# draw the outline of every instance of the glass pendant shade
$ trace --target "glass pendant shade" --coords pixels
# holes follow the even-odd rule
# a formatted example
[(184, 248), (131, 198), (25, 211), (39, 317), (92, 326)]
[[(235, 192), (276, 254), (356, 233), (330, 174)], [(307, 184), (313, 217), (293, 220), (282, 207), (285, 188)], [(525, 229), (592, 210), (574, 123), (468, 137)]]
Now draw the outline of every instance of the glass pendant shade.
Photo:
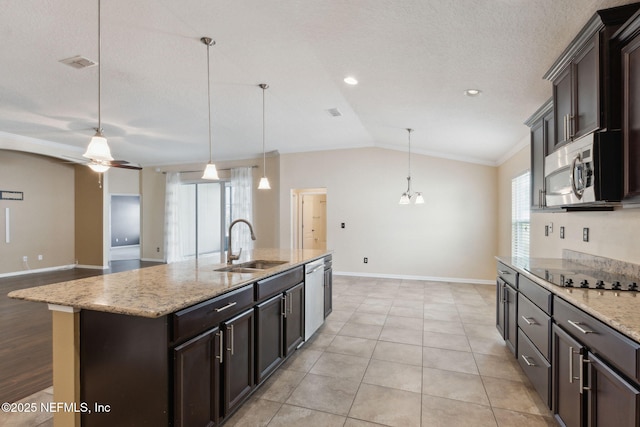
[(93, 163), (91, 163), (87, 166), (95, 172), (99, 173), (103, 173), (110, 169), (110, 167), (106, 165)]
[(424, 197), (423, 199), (422, 193), (417, 192), (415, 198), (414, 203), (417, 204), (424, 204), (425, 202)]
[(410, 204), (410, 198), (407, 193), (403, 193), (400, 199), (399, 204), (403, 205), (408, 204)]
[(114, 160), (112, 156), (106, 139), (99, 130), (91, 139), (88, 146), (86, 151), (83, 155), (83, 157), (99, 161), (112, 161)]
[(202, 179), (213, 180), (219, 180), (219, 178), (216, 166), (212, 163), (208, 163), (206, 167), (202, 176)]
[(260, 180), (259, 182), (258, 189), (271, 189), (269, 181), (267, 177), (265, 176), (263, 176)]

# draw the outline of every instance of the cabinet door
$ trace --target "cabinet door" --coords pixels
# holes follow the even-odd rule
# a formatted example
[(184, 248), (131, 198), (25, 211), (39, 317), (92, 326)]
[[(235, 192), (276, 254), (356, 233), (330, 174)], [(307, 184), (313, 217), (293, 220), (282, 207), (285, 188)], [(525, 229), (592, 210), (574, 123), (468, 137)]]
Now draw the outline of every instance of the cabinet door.
[(202, 427), (215, 425), (218, 421), (219, 405), (219, 385), (221, 348), (220, 343), (222, 334), (217, 327), (179, 346), (174, 349), (174, 425), (178, 427), (198, 426)]
[(282, 294), (278, 294), (270, 299), (256, 306), (255, 310), (256, 320), (256, 383), (260, 383), (274, 371), (280, 364), (283, 360), (283, 324), (284, 302)]
[(500, 278), (498, 278), (496, 284), (496, 326), (502, 338), (505, 338), (505, 303), (506, 299), (505, 292), (506, 283)]
[(330, 268), (325, 270), (324, 283), (324, 315), (325, 319), (332, 311), (332, 269)]
[(573, 99), (572, 95), (573, 91), (572, 86), (572, 66), (570, 63), (565, 70), (553, 81), (553, 89), (555, 126), (554, 139), (556, 143), (554, 149), (564, 144), (570, 140), (569, 120), (574, 110), (572, 105)]
[(530, 204), (532, 208), (542, 208), (544, 205), (543, 199), (544, 195), (544, 163), (545, 157), (544, 134), (544, 124), (542, 119), (531, 128), (531, 202)]
[(571, 132), (574, 139), (589, 133), (599, 128), (600, 124), (599, 73), (599, 39), (600, 35), (598, 32), (583, 48), (574, 61), (574, 86), (575, 90), (573, 120)]
[(584, 350), (582, 345), (554, 324), (552, 331), (552, 364), (553, 412), (556, 419), (563, 425), (567, 427), (581, 427), (584, 418), (585, 402), (580, 385), (580, 379), (583, 374), (580, 361)]
[(593, 427), (604, 427), (608, 426), (625, 427), (632, 427), (640, 425), (640, 391), (616, 373), (594, 354), (588, 352), (589, 365), (589, 392), (589, 405), (588, 426)]
[(284, 352), (285, 356), (291, 354), (304, 339), (304, 283), (300, 283), (285, 292), (285, 339)]
[(624, 69), (624, 107), (623, 118), (625, 157), (625, 198), (635, 197), (640, 196), (640, 155), (640, 35), (622, 50), (623, 57)]
[(506, 344), (513, 354), (516, 355), (517, 345), (517, 291), (506, 284), (505, 289), (506, 300), (505, 307), (505, 337)]
[(251, 391), (254, 385), (254, 309), (252, 308), (223, 323), (222, 328), (225, 335), (223, 357), (224, 375), (223, 381), (224, 397), (224, 416), (228, 416), (244, 399)]
[(544, 144), (545, 144), (543, 156), (545, 157), (554, 150), (556, 145), (555, 132), (555, 115), (553, 110), (543, 117)]

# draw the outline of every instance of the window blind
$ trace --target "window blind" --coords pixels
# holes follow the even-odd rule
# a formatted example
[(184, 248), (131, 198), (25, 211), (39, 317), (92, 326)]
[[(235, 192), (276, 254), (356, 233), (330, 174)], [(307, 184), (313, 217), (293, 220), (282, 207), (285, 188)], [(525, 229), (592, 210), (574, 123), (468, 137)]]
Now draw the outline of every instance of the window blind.
[(512, 179), (512, 257), (529, 257), (530, 235), (530, 208), (529, 204), (530, 198), (530, 172), (527, 172)]

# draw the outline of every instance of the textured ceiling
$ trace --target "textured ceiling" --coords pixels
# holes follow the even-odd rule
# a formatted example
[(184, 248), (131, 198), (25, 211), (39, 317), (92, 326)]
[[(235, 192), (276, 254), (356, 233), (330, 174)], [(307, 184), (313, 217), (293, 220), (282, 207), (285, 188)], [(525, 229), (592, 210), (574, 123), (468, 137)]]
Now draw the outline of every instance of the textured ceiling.
[[(551, 84), (540, 78), (596, 10), (632, 2), (609, 0), (270, 0), (180, 0), (102, 0), (102, 121), (114, 157), (149, 166), (208, 161), (206, 47), (198, 39), (208, 35), (218, 42), (211, 50), (211, 68), (214, 159), (248, 158), (262, 152), (262, 93), (258, 83), (269, 83), (266, 95), (266, 148), (280, 153), (372, 146), (406, 150), (408, 126), (416, 130), (412, 135), (412, 151), (495, 165), (528, 135), (523, 121), (551, 96)], [(13, 0), (3, 2), (0, 24), (0, 147), (79, 156), (97, 127), (97, 67), (77, 70), (58, 61), (79, 54), (97, 61), (97, 0)], [(483, 94), (475, 99), (462, 95), (466, 88), (480, 88)], [(347, 86), (342, 79), (351, 74), (361, 82), (356, 86)], [(336, 118), (326, 112), (337, 107), (344, 115)]]

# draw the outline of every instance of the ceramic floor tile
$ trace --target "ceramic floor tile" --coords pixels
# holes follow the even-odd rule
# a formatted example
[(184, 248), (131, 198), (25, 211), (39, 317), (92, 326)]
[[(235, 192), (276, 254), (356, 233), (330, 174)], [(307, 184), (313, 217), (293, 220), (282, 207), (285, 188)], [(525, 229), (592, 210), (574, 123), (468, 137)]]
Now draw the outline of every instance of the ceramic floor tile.
[(295, 352), (281, 367), (281, 369), (293, 370), (307, 373), (313, 366), (321, 356), (323, 352), (318, 350), (306, 349), (303, 347)]
[(499, 427), (509, 427), (513, 426), (524, 427), (557, 427), (557, 424), (551, 415), (545, 416), (535, 415), (495, 408), (493, 410)]
[(460, 321), (445, 321), (439, 320), (425, 319), (423, 325), (423, 331), (453, 334), (466, 336), (466, 334), (463, 325)]
[(317, 332), (323, 333), (326, 334), (337, 334), (344, 325), (347, 322), (328, 319), (327, 319), (322, 326), (321, 325)]
[(421, 367), (381, 360), (373, 359), (370, 362), (362, 382), (365, 383), (418, 393), (421, 393), (422, 369)]
[(544, 415), (549, 412), (546, 407), (532, 387), (527, 384), (521, 382), (489, 377), (482, 377), (484, 385), (492, 407), (533, 414), (538, 415)]
[(357, 392), (361, 381), (344, 378), (335, 378), (312, 374), (308, 374), (294, 391), (287, 401), (288, 404), (331, 413), (338, 415), (347, 415), (351, 407)]
[(480, 324), (484, 324), (491, 325), (495, 326), (495, 319), (486, 315), (487, 314), (477, 313), (464, 312), (459, 314), (460, 319), (463, 323)]
[(315, 350), (322, 351), (328, 347), (336, 336), (332, 334), (327, 334), (318, 332), (313, 336), (306, 342), (304, 344), (303, 349), (311, 349)]
[(405, 317), (390, 315), (386, 317), (385, 326), (391, 327), (404, 328), (414, 330), (423, 331), (423, 322), (422, 318), (417, 318)]
[(382, 306), (391, 307), (391, 306), (393, 302), (393, 296), (381, 296), (379, 297), (367, 297), (363, 302), (363, 304), (368, 305), (378, 305)]
[(318, 360), (310, 371), (312, 374), (342, 378), (360, 381), (363, 377), (370, 359), (355, 356), (333, 353), (325, 352)]
[(417, 393), (366, 384), (362, 384), (359, 389), (351, 409), (349, 413), (349, 417), (381, 424), (388, 426), (407, 427), (420, 427), (421, 403), (421, 395)]
[(235, 414), (225, 422), (225, 427), (262, 427), (267, 426), (274, 416), (280, 409), (282, 405), (281, 403), (254, 398), (250, 398), (247, 402), (245, 402)]
[(510, 353), (505, 344), (503, 340), (497, 339), (491, 339), (483, 337), (468, 336), (469, 343), (473, 352), (476, 353), (494, 355), (498, 356), (502, 356)]
[(401, 328), (384, 326), (379, 339), (383, 341), (388, 341), (406, 344), (417, 345), (422, 345), (423, 334), (422, 331), (418, 331), (405, 329)]
[(429, 347), (423, 347), (423, 366), (426, 367), (465, 373), (478, 375), (479, 374), (473, 354), (469, 352), (451, 350)]
[(452, 350), (471, 352), (471, 349), (467, 337), (463, 335), (450, 334), (427, 331), (423, 331), (423, 346)]
[(269, 427), (343, 427), (346, 417), (295, 406), (287, 405), (283, 405), (282, 407), (269, 423)]
[(279, 369), (256, 391), (255, 396), (266, 400), (284, 403), (293, 391), (299, 384), (307, 373), (284, 369)]
[(347, 322), (340, 331), (338, 335), (355, 337), (362, 338), (373, 339), (377, 340), (382, 330), (382, 326), (363, 324), (359, 323)]
[(392, 342), (378, 341), (372, 357), (373, 359), (389, 361), (417, 366), (422, 366), (422, 347), (413, 345)]
[(389, 311), (388, 314), (392, 316), (397, 316), (410, 318), (414, 318), (423, 319), (424, 315), (423, 308), (415, 309), (399, 306), (392, 306)]
[(356, 310), (357, 313), (367, 313), (384, 315), (388, 314), (391, 307), (387, 305), (369, 304), (364, 303), (359, 306)]
[(359, 312), (355, 312), (350, 319), (351, 324), (352, 323), (368, 324), (370, 325), (383, 326), (387, 317), (386, 314)]
[(442, 312), (459, 313), (455, 304), (430, 303), (429, 303), (424, 303), (423, 306), (423, 310), (426, 312), (440, 311)]
[(459, 315), (457, 311), (453, 312), (454, 311), (439, 311), (426, 309), (423, 311), (424, 319), (427, 320), (436, 320), (454, 322), (460, 322), (461, 320)]
[(343, 301), (338, 298), (334, 298), (332, 302), (332, 308), (335, 310), (351, 311), (355, 311), (360, 305), (361, 304), (357, 302), (347, 301)]
[(344, 427), (378, 427), (382, 426), (381, 424), (373, 423), (366, 421), (356, 419), (352, 418), (347, 418), (346, 423), (345, 421)]
[(456, 372), (424, 367), (423, 370), (423, 387), (422, 392), (427, 395), (447, 398), (469, 402), (489, 406), (489, 400), (480, 376), (471, 374)]
[(338, 353), (366, 358), (370, 358), (378, 341), (374, 340), (347, 336), (338, 335), (334, 339), (330, 345), (324, 350), (327, 352)]
[(355, 311), (355, 309), (353, 310), (341, 310), (333, 309), (331, 313), (329, 315), (327, 319), (328, 319), (347, 322), (352, 315)]
[(485, 376), (505, 379), (522, 382), (527, 382), (526, 377), (516, 360), (511, 353), (505, 356), (485, 355), (486, 354), (475, 353), (474, 355), (480, 376)]
[[(496, 421), (491, 407), (472, 403), (432, 396), (424, 395), (422, 401), (422, 426), (429, 427), (496, 427)], [(512, 426), (518, 425), (514, 423)]]
[(392, 304), (392, 307), (403, 307), (418, 310), (422, 310), (424, 305), (422, 299), (409, 299), (395, 298)]

